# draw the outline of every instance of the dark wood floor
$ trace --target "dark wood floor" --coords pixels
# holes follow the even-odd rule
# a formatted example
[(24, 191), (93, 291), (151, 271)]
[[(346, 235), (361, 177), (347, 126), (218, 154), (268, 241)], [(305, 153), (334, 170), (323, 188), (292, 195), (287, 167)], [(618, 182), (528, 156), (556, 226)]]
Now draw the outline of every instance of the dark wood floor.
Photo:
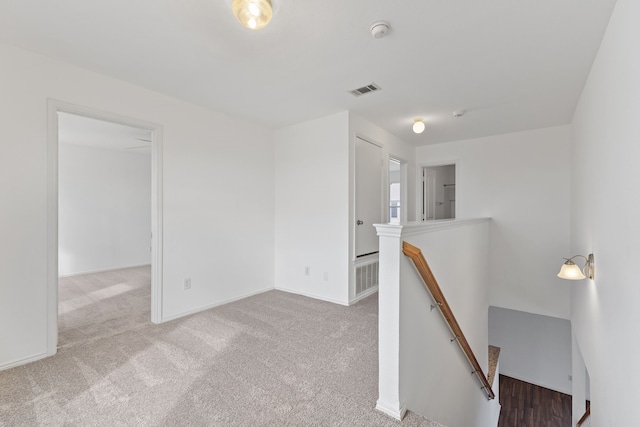
[(572, 407), (571, 396), (508, 377), (500, 375), (499, 393), (500, 403), (502, 405), (498, 427), (571, 427), (571, 415)]

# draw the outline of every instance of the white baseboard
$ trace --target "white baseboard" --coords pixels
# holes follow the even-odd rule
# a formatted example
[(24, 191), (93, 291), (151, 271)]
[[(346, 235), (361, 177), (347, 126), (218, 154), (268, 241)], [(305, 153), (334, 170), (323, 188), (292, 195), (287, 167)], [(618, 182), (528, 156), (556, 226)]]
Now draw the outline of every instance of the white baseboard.
[(392, 406), (378, 400), (376, 406), (376, 410), (377, 410), (393, 418), (401, 421), (405, 415), (407, 410), (404, 406), (404, 404), (400, 405), (400, 407), (396, 408)]
[(41, 354), (17, 360), (4, 364), (0, 365), (0, 371), (9, 369), (23, 365), (43, 359), (49, 356), (46, 352)]
[(120, 270), (130, 268), (142, 267), (151, 266), (151, 264), (141, 264), (137, 265), (132, 265), (124, 266), (109, 268), (93, 270), (82, 272), (76, 272), (70, 273), (60, 274), (57, 276), (61, 278), (64, 277), (71, 277), (80, 275), (91, 274)]
[(352, 305), (365, 298), (377, 292), (378, 292), (379, 286), (375, 286), (375, 287), (369, 289), (356, 297), (349, 302), (349, 305)]
[(284, 287), (276, 286), (275, 289), (278, 290), (289, 293), (303, 296), (320, 300), (336, 304), (345, 306), (349, 306), (349, 303), (317, 295), (310, 293), (291, 289)]
[(207, 310), (213, 308), (233, 302), (255, 295), (263, 293), (269, 291), (274, 290), (274, 287), (270, 287), (262, 289), (256, 291), (241, 295), (231, 298), (203, 306), (190, 310), (166, 317), (162, 317), (160, 323), (163, 323)]

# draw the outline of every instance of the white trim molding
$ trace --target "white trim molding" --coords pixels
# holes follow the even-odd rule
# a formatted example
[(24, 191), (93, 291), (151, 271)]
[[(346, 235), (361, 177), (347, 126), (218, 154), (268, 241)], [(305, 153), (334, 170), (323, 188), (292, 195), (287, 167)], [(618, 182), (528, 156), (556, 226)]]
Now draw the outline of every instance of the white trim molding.
[(378, 292), (378, 286), (374, 286), (358, 295), (358, 296), (351, 299), (348, 305), (351, 306), (373, 294)]
[(47, 353), (42, 353), (37, 355), (17, 360), (12, 361), (2, 365), (0, 365), (0, 371), (6, 370), (23, 365), (37, 361), (45, 358), (51, 356)]
[(262, 289), (235, 297), (227, 299), (203, 306), (190, 310), (179, 313), (162, 319), (162, 323), (166, 322), (204, 311), (220, 306), (237, 301), (249, 297), (260, 294), (266, 292), (274, 290), (275, 289), (272, 287)]
[(381, 412), (393, 418), (401, 421), (404, 417), (406, 413), (407, 409), (401, 403), (397, 406), (393, 405), (388, 405), (387, 403), (383, 402), (379, 399), (376, 404), (376, 409)]
[(398, 237), (439, 231), (442, 230), (466, 226), (489, 221), (492, 218), (477, 218), (459, 219), (448, 219), (413, 222), (405, 224), (373, 224), (376, 228), (378, 236)]
[(295, 290), (289, 288), (276, 285), (273, 289), (289, 293), (303, 296), (332, 303), (339, 305), (346, 306), (350, 306), (349, 302), (347, 302), (340, 300), (329, 298), (322, 296), (317, 295), (312, 293)]
[(132, 268), (143, 267), (151, 267), (151, 264), (138, 264), (134, 265), (129, 265), (114, 267), (107, 268), (94, 270), (79, 272), (75, 272), (63, 274), (58, 275), (60, 278), (65, 277), (71, 277), (83, 275), (88, 274), (94, 274), (114, 271)]

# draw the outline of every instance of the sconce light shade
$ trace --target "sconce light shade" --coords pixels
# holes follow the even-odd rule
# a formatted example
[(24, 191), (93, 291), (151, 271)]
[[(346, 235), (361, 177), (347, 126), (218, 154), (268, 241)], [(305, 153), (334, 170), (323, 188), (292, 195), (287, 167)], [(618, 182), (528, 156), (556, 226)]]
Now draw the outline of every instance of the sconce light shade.
[(572, 280), (581, 280), (587, 278), (582, 272), (580, 268), (571, 260), (567, 260), (561, 267), (561, 269), (557, 276), (563, 279)]
[[(594, 258), (593, 254), (589, 254), (588, 257), (583, 256), (579, 255), (574, 256), (569, 259), (566, 259), (565, 263), (561, 267), (561, 269), (557, 276), (563, 279), (570, 280), (581, 280), (586, 278), (593, 279), (594, 277)], [(585, 259), (585, 264), (582, 269), (571, 260), (577, 257), (581, 257)]]
[(255, 30), (261, 29), (267, 26), (271, 19), (273, 14), (271, 2), (270, 0), (233, 0), (232, 5), (233, 12), (239, 22), (247, 28)]
[(414, 133), (418, 134), (422, 133), (425, 129), (425, 124), (422, 119), (415, 119), (414, 122), (412, 129), (413, 129)]

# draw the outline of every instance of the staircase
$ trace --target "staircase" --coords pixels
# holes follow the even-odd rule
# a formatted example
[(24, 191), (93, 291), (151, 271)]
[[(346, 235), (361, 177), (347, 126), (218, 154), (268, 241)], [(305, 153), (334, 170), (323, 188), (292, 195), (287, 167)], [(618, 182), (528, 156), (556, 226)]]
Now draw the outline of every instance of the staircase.
[(403, 244), (403, 253), (412, 260), (435, 304), (453, 334), (452, 342), (456, 340), (470, 365), (472, 369), (471, 373), (476, 376), (481, 385), (481, 389), (486, 393), (489, 400), (493, 400), (495, 396), (490, 383), (487, 378), (461, 328), (438, 283), (420, 249), (416, 246), (412, 245), (405, 241)]

